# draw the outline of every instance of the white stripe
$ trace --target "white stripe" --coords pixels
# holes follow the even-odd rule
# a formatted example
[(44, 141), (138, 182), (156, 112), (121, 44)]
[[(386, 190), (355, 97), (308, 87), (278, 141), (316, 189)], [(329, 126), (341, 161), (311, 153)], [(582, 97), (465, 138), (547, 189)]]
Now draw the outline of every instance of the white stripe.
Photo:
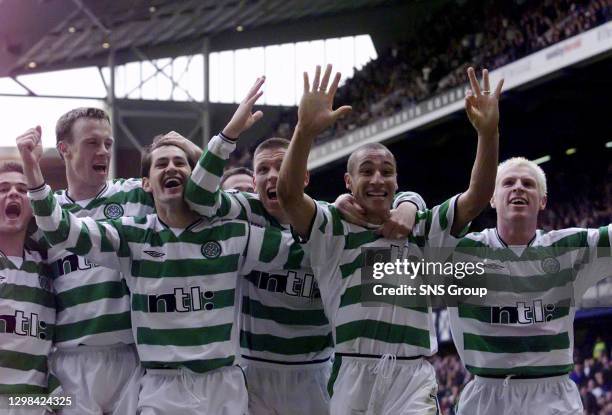
[(25, 371), (2, 367), (0, 365), (0, 383), (11, 385), (24, 384), (36, 385), (44, 387), (48, 386), (47, 385), (47, 374), (39, 372), (35, 370)]

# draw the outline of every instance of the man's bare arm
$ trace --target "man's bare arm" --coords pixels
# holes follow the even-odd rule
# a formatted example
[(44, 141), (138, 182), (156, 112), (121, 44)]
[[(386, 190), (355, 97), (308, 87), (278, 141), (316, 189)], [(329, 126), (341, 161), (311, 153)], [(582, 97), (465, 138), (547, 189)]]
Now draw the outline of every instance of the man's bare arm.
[(495, 91), (491, 94), (488, 70), (483, 69), (483, 82), (484, 90), (481, 90), (473, 68), (468, 68), (468, 76), (471, 87), (466, 96), (465, 101), (466, 112), (470, 121), (478, 133), (478, 141), (477, 152), (471, 174), (469, 187), (460, 197), (457, 203), (456, 215), (451, 232), (453, 235), (457, 235), (469, 222), (479, 215), (489, 202), (493, 194), (498, 162), (499, 136), (498, 126), (499, 122), (499, 100), (503, 83), (503, 78), (498, 84)]
[(317, 66), (314, 79), (311, 88), (307, 72), (304, 75), (304, 92), (298, 108), (298, 122), (287, 153), (282, 164), (277, 185), (277, 192), (280, 203), (286, 213), (293, 228), (303, 237), (307, 237), (316, 208), (314, 200), (304, 193), (304, 177), (307, 171), (307, 160), (313, 142), (317, 135), (333, 124), (337, 119), (350, 111), (352, 107), (346, 106), (333, 110), (333, 101), (340, 79), (340, 73), (337, 72), (328, 90), (332, 66), (328, 65), (322, 79), (320, 79), (321, 67)]

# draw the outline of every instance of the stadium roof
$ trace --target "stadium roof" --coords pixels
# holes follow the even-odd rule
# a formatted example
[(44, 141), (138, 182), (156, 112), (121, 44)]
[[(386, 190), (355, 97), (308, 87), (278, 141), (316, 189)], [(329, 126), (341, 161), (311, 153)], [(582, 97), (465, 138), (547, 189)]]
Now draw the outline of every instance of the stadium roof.
[[(325, 16), (345, 15), (355, 11), (399, 4), (396, 0), (158, 0), (105, 1), (100, 0), (0, 0), (0, 76), (15, 75), (27, 72), (82, 66), (89, 64), (104, 64), (110, 47), (119, 54), (124, 51), (120, 61), (139, 60), (142, 54), (135, 53), (135, 48), (151, 52), (159, 57), (174, 56), (182, 50), (180, 45), (191, 42), (192, 46), (205, 37), (213, 37), (222, 33), (232, 33), (279, 25), (288, 26), (297, 22)], [(159, 51), (165, 45), (165, 50)]]

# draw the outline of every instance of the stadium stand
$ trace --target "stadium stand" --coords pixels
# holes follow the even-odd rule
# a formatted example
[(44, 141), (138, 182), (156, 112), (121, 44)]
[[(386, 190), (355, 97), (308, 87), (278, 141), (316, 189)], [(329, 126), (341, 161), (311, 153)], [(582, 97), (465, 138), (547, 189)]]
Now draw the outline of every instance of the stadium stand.
[[(337, 92), (336, 105), (353, 105), (353, 112), (318, 137), (318, 143), (325, 142), (397, 112), (429, 97), (464, 83), (467, 66), (486, 67), (493, 70), (577, 34), (609, 21), (612, 17), (612, 0), (575, 1), (571, 0), (548, 0), (543, 2), (520, 2), (519, 7), (514, 3), (489, 3), (484, 6), (479, 2), (469, 2), (462, 8), (452, 8), (429, 18), (436, 23), (428, 35), (420, 40), (417, 48), (413, 43), (396, 43), (377, 58), (355, 72)], [(297, 110), (293, 107), (281, 112), (273, 135), (290, 139), (297, 117)], [(253, 147), (233, 156), (230, 166), (250, 166)], [(473, 32), (473, 21), (484, 21), (481, 31)]]
[[(398, 43), (362, 68), (339, 89), (336, 102), (340, 105), (353, 105), (353, 113), (318, 138), (320, 142), (329, 140), (405, 108), (434, 94), (439, 93), (465, 82), (465, 71), (468, 66), (486, 67), (492, 70), (610, 20), (612, 16), (612, 3), (607, 0), (574, 1), (570, 0), (551, 0), (542, 2), (525, 2), (518, 7), (513, 3), (489, 4), (484, 7), (478, 3), (468, 3), (465, 9), (452, 9), (431, 17), (436, 24), (428, 35), (419, 40), (418, 48), (412, 43)], [(277, 135), (289, 137), (296, 118), (295, 109), (284, 114), (277, 130)], [(481, 21), (485, 24), (480, 32), (473, 32), (473, 21)]]

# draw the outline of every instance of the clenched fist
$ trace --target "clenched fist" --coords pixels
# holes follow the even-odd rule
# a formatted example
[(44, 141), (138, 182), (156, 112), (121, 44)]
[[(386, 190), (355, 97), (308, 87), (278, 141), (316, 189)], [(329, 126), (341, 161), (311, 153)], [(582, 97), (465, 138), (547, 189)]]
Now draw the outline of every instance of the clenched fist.
[(40, 126), (35, 126), (37, 127), (29, 129), (24, 133), (16, 138), (16, 144), (25, 167), (29, 168), (39, 164), (43, 150), (41, 138), (42, 136), (42, 131)]

